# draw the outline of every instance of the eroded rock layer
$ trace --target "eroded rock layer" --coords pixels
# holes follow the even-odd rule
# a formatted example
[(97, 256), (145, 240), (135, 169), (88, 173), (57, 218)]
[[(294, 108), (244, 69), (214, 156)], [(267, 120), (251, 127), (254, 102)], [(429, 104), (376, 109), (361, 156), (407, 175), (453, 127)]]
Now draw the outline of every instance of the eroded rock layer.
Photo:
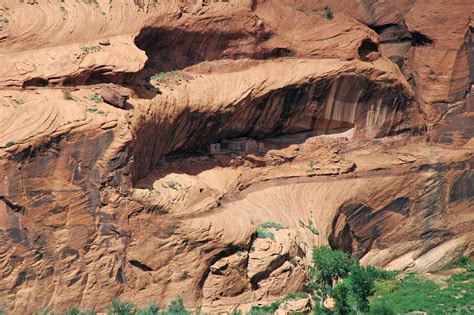
[[(276, 1), (53, 1), (30, 4), (7, 0), (0, 5), (0, 308), (17, 315), (45, 308), (62, 311), (74, 306), (102, 311), (114, 296), (144, 305), (155, 299), (163, 306), (180, 294), (189, 308), (210, 312), (249, 309), (250, 304), (267, 303), (302, 289), (312, 246), (326, 244), (348, 251), (365, 263), (385, 268), (430, 272), (442, 269), (460, 255), (473, 256), (474, 143), (473, 48), (472, 24), (473, 8), (470, 1), (447, 2), (401, 1), (394, 3), (361, 0), (352, 2)], [(227, 149), (223, 144), (244, 137), (258, 141), (260, 150)], [(100, 97), (106, 87), (127, 101), (123, 107)], [(206, 150), (211, 143), (222, 143), (221, 153), (209, 155)], [(324, 14), (326, 5), (332, 9), (333, 20)]]

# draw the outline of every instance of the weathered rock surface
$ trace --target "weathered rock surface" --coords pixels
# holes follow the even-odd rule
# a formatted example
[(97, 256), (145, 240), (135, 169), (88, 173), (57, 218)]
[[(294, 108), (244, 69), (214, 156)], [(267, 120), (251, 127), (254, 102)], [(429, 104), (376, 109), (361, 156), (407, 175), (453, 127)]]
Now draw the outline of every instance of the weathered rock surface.
[[(163, 306), (180, 294), (188, 307), (208, 312), (248, 310), (251, 304), (269, 303), (302, 288), (312, 245), (328, 244), (349, 251), (364, 263), (386, 268), (430, 272), (442, 269), (460, 255), (473, 256), (474, 153), (474, 99), (471, 86), (474, 82), (473, 9), (470, 1), (445, 2), (441, 1), (327, 1), (335, 16), (331, 21), (322, 15), (324, 6), (313, 1), (137, 1), (101, 1), (96, 3), (44, 1), (31, 5), (14, 0), (4, 0), (0, 12), (0, 309), (19, 315), (48, 307), (59, 312), (74, 306), (102, 311), (114, 296), (144, 305), (155, 299)], [(225, 152), (208, 156), (203, 149), (208, 144), (238, 137), (252, 137), (264, 143), (264, 152)], [(100, 91), (109, 87), (130, 96), (123, 109), (102, 102)], [(279, 312), (304, 311), (308, 301), (296, 300), (283, 304)], [(265, 222), (279, 223), (282, 227), (267, 229), (273, 237), (257, 237), (256, 230)]]

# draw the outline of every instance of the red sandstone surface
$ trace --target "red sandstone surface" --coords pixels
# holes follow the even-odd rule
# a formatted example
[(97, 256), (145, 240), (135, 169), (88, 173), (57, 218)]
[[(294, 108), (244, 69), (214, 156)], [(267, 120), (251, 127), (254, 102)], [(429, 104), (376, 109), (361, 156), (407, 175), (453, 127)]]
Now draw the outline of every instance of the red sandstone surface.
[[(460, 255), (473, 256), (474, 204), (474, 93), (474, 7), (471, 1), (339, 1), (261, 1), (64, 0), (36, 1), (2, 0), (0, 7), (0, 259), (0, 308), (17, 315), (45, 308), (63, 312), (73, 306), (103, 312), (113, 296), (143, 305), (155, 300), (164, 305), (180, 294), (189, 308), (209, 312), (247, 310), (251, 304), (264, 304), (301, 289), (313, 245), (327, 244), (350, 252), (364, 263), (390, 269), (436, 272), (444, 268)], [(265, 146), (260, 152), (225, 151), (211, 156), (204, 151), (207, 145), (241, 137), (256, 139)], [(274, 231), (275, 239), (254, 238), (257, 227), (265, 221), (279, 222), (286, 228)], [(283, 305), (283, 311), (304, 309), (305, 305)], [(323, 16), (325, 5), (333, 9), (334, 19)], [(317, 236), (300, 222), (313, 222)], [(104, 101), (100, 96), (104, 90), (112, 91)]]

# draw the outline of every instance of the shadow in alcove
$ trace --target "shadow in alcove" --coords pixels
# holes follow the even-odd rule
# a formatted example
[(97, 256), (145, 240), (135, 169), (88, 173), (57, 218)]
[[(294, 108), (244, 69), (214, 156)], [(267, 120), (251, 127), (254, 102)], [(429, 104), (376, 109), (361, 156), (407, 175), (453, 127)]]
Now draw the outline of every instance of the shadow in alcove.
[[(292, 161), (297, 155), (292, 156), (290, 152), (286, 157), (284, 153), (279, 153), (278, 150), (291, 150), (290, 146), (302, 144), (310, 138), (315, 137), (327, 138), (328, 137), (349, 137), (353, 127), (352, 123), (350, 126), (329, 130), (325, 132), (315, 130), (309, 131), (305, 131), (256, 140), (246, 137), (237, 139), (246, 139), (259, 143), (263, 143), (265, 149), (249, 152), (234, 150), (224, 149), (218, 153), (211, 154), (204, 149), (176, 154), (171, 154), (166, 156), (156, 164), (153, 170), (147, 177), (143, 178), (136, 183), (134, 187), (141, 188), (152, 189), (154, 182), (163, 178), (170, 174), (183, 174), (195, 176), (209, 170), (220, 167), (225, 168), (246, 165), (252, 167), (274, 166)], [(273, 149), (273, 160), (269, 155)]]
[[(356, 202), (343, 204), (340, 208), (332, 224), (331, 232), (328, 239), (329, 244), (332, 248), (336, 248), (345, 251), (358, 258), (362, 257), (369, 252), (377, 240), (378, 246), (383, 246), (382, 236), (387, 235), (395, 229), (397, 229), (397, 224), (395, 224), (399, 219), (404, 218), (409, 214), (410, 204), (409, 198), (405, 197), (398, 197), (380, 209), (375, 209), (364, 203), (360, 203)], [(410, 236), (406, 235), (407, 240)]]

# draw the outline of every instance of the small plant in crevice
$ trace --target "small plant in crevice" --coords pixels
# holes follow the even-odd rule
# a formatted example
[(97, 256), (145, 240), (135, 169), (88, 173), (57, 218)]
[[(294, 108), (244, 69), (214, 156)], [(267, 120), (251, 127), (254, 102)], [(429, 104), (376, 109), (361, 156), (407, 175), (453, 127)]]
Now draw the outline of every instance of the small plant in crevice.
[(274, 241), (276, 240), (274, 235), (273, 232), (269, 231), (269, 229), (270, 229), (278, 230), (286, 228), (284, 226), (278, 223), (270, 221), (269, 221), (262, 223), (256, 230), (256, 237), (259, 238), (269, 238), (273, 240)]
[(259, 226), (265, 229), (267, 229), (272, 228), (277, 230), (284, 229), (285, 227), (279, 223), (278, 223), (272, 221), (268, 221), (263, 223)]
[(90, 96), (89, 95), (89, 100), (91, 100), (95, 102), (96, 103), (102, 103), (103, 101), (103, 100), (99, 93), (95, 93)]
[(274, 234), (270, 231), (266, 229), (259, 227), (256, 230), (256, 237), (259, 238), (269, 238), (274, 241), (276, 240)]
[(96, 0), (82, 0), (83, 3), (88, 4), (93, 4), (98, 5), (98, 1)]
[(21, 105), (25, 103), (26, 102), (22, 99), (15, 99), (14, 101), (17, 105)]
[(162, 185), (165, 188), (170, 188), (174, 190), (178, 190), (177, 191), (183, 186), (180, 183), (172, 181), (170, 181)]
[(313, 222), (310, 217), (309, 219), (308, 217), (307, 222), (307, 223), (300, 219), (299, 221), (299, 225), (304, 228), (306, 228), (311, 231), (313, 235), (319, 235), (319, 233), (313, 224)]
[(150, 76), (149, 81), (150, 84), (153, 85), (152, 82), (154, 82), (158, 85), (169, 81), (174, 78), (174, 82), (179, 85), (183, 77), (183, 74), (179, 71), (171, 71), (169, 72), (162, 72), (154, 74), (155, 75)]
[(301, 12), (305, 14), (306, 14), (307, 9), (303, 7), (300, 7), (296, 8), (296, 11)]
[(93, 45), (89, 46), (85, 46), (81, 47), (81, 50), (88, 54), (94, 53), (100, 51), (102, 48), (100, 46), (96, 45)]
[(8, 148), (17, 144), (15, 141), (8, 141), (4, 146), (0, 146), (0, 149), (3, 149)]
[(332, 20), (334, 17), (334, 15), (330, 7), (329, 6), (325, 6), (323, 12), (323, 17), (324, 17), (328, 20)]

